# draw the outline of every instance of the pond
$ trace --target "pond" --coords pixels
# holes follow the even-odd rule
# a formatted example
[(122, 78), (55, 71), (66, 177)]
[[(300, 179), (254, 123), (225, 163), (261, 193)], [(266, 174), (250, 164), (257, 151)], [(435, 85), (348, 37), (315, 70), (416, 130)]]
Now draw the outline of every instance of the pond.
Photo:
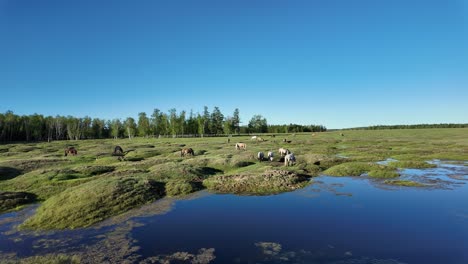
[(114, 263), (124, 261), (139, 263), (227, 263), (429, 263), (468, 264), (468, 167), (466, 163), (456, 164), (434, 161), (439, 167), (428, 169), (407, 169), (400, 171), (402, 178), (424, 183), (427, 187), (411, 187), (389, 186), (378, 180), (362, 177), (316, 177), (308, 187), (292, 192), (268, 196), (245, 196), (213, 194), (203, 191), (179, 200), (167, 198), (108, 220), (92, 228), (50, 232), (18, 232), (14, 227), (35, 211), (36, 205), (17, 212), (0, 215), (0, 257), (9, 258), (56, 253), (76, 254), (85, 262), (92, 263), (103, 262)]

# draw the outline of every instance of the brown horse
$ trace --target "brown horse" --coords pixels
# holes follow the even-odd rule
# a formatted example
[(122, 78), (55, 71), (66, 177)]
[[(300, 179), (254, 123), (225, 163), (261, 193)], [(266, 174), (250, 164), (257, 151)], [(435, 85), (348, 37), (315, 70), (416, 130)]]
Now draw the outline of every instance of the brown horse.
[(69, 154), (74, 156), (77, 155), (77, 149), (76, 151), (75, 147), (67, 147), (65, 150), (65, 154), (63, 155), (67, 156)]
[(194, 156), (194, 152), (192, 148), (183, 148), (181, 151), (181, 157), (184, 156), (189, 155), (189, 154), (193, 156)]

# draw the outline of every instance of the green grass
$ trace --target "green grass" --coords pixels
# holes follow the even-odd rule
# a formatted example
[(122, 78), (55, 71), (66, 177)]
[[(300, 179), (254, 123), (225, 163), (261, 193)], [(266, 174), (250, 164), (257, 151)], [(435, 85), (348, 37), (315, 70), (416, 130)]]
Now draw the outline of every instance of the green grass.
[[(164, 195), (173, 196), (182, 195), (205, 188), (218, 192), (245, 194), (268, 194), (294, 190), (308, 184), (308, 178), (323, 174), (338, 176), (358, 176), (364, 174), (377, 178), (398, 179), (397, 168), (424, 168), (434, 166), (425, 162), (433, 159), (468, 160), (468, 129), (416, 129), (404, 130), (346, 131), (344, 137), (340, 137), (340, 131), (318, 133), (314, 136), (310, 133), (297, 133), (290, 143), (283, 143), (282, 139), (290, 136), (267, 137), (265, 142), (251, 142), (249, 136), (233, 136), (229, 145), (226, 137), (184, 138), (147, 138), (68, 141), (4, 144), (0, 144), (0, 190), (15, 193), (22, 191), (36, 196), (35, 200), (25, 200), (13, 207), (17, 208), (29, 202), (43, 202), (37, 212), (24, 226), (31, 229), (70, 228), (89, 225), (152, 201)], [(277, 152), (280, 147), (286, 147), (296, 155), (297, 162), (294, 166), (284, 167)], [(275, 161), (258, 162), (255, 158), (258, 151), (275, 151)], [(125, 152), (131, 150), (123, 162), (111, 154), (116, 145), (122, 146)], [(78, 151), (78, 155), (64, 157), (64, 148), (73, 145)], [(181, 147), (191, 147), (195, 152), (194, 156), (180, 157)], [(389, 158), (396, 158), (398, 162), (385, 166), (374, 163)], [(247, 142), (247, 151), (237, 151), (234, 147), (236, 142)], [(286, 171), (288, 176), (265, 176), (267, 171)], [(149, 192), (151, 185), (144, 184), (145, 181), (157, 182), (156, 194)], [(115, 186), (132, 186), (132, 190), (124, 188), (116, 190)], [(58, 225), (53, 227), (49, 222)]]

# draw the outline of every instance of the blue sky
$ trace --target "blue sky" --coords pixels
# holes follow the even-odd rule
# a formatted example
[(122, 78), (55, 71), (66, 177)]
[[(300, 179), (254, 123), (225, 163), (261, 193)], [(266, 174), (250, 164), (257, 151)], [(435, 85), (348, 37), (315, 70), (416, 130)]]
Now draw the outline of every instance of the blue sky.
[(0, 112), (11, 110), (18, 114), (70, 115), (106, 118), (136, 117), (139, 112), (151, 114), (154, 108), (201, 112), (206, 104), (210, 111), (217, 105), (225, 115), (232, 115), (235, 108), (239, 108), (242, 122), (246, 125), (254, 114), (261, 114), (272, 124), (294, 123), (326, 125), (329, 129), (384, 124), (447, 123), (468, 123), (468, 0), (343, 0), (287, 1), (283, 0), (213, 1), (132, 1), (0, 0)]

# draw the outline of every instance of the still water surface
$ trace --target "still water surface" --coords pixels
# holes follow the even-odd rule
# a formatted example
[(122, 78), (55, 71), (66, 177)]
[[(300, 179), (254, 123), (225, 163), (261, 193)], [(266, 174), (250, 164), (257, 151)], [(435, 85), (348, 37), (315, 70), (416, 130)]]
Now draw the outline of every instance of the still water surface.
[[(468, 167), (464, 164), (454, 165), (435, 161), (437, 168), (420, 170), (410, 169), (402, 170), (402, 178), (427, 183), (427, 188), (387, 186), (380, 181), (364, 177), (316, 177), (310, 186), (293, 192), (267, 196), (243, 196), (212, 194), (202, 191), (189, 199), (179, 200), (164, 199), (119, 218), (113, 218), (98, 226), (86, 229), (40, 233), (29, 233), (17, 232), (14, 227), (35, 210), (33, 206), (20, 212), (0, 215), (0, 256), (10, 256), (15, 253), (19, 257), (56, 252), (84, 254), (84, 261), (116, 262), (126, 259), (134, 262), (182, 259), (181, 255), (186, 254), (185, 262), (212, 263), (379, 263), (443, 263), (468, 264), (468, 186)], [(116, 255), (111, 258), (105, 254)]]

